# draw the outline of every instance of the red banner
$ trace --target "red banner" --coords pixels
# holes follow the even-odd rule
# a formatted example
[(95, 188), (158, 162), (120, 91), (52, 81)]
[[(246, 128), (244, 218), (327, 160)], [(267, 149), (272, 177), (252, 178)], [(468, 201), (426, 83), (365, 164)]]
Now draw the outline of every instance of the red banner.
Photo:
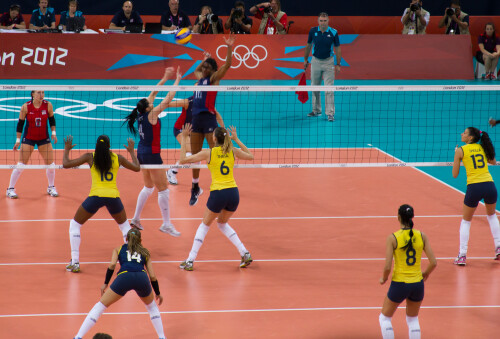
[[(0, 76), (4, 79), (160, 79), (165, 67), (179, 65), (187, 79), (194, 79), (192, 71), (202, 58), (202, 51), (208, 51), (221, 67), (224, 62), (227, 51), (222, 35), (194, 35), (189, 45), (177, 45), (172, 35), (118, 34), (97, 35), (85, 34), (41, 34), (0, 34)], [(336, 79), (473, 79), (472, 54), (469, 36), (428, 35), (424, 36), (380, 35), (341, 35), (342, 69)], [(241, 35), (236, 38), (232, 67), (224, 79), (244, 79), (265, 80), (298, 78), (303, 69), (304, 47), (307, 41), (307, 35), (283, 35), (277, 36)]]

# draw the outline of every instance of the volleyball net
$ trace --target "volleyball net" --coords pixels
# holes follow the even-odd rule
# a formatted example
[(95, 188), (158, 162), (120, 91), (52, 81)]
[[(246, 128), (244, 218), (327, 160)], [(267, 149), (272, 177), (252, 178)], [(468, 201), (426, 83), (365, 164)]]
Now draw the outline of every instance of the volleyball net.
[[(102, 134), (110, 136), (112, 150), (127, 156), (124, 146), (130, 137), (135, 139), (137, 148), (139, 138), (130, 134), (123, 122), (139, 100), (146, 97), (154, 90), (159, 91), (154, 104), (158, 105), (169, 91), (175, 91), (175, 101), (188, 98), (196, 91), (218, 91), (215, 108), (221, 115), (226, 127), (235, 125), (239, 137), (255, 155), (255, 160), (237, 162), (238, 167), (285, 168), (308, 167), (381, 167), (404, 166), (446, 166), (452, 164), (455, 145), (461, 144), (460, 133), (470, 125), (489, 132), (494, 142), (497, 131), (488, 125), (488, 117), (497, 117), (497, 111), (500, 106), (500, 86), (453, 86), (447, 85), (425, 86), (169, 86), (73, 86), (48, 85), (0, 85), (0, 127), (3, 135), (0, 139), (0, 168), (13, 168), (18, 163), (19, 151), (12, 151), (16, 138), (16, 128), (21, 106), (31, 99), (31, 91), (44, 90), (46, 99), (54, 106), (58, 144), (53, 144), (56, 167), (61, 168), (65, 136), (72, 135), (75, 147), (71, 152), (72, 159), (94, 150), (97, 137)], [(180, 153), (180, 146), (173, 134), (173, 126), (181, 112), (180, 107), (170, 107), (161, 112), (161, 145), (164, 168), (175, 167)], [(325, 94), (334, 92), (335, 120), (329, 122), (325, 114)], [(312, 110), (313, 90), (320, 93), (323, 114), (316, 117), (307, 117)], [(44, 162), (36, 150), (26, 168), (45, 168)], [(308, 101), (304, 103), (299, 101), (297, 92), (308, 93)]]

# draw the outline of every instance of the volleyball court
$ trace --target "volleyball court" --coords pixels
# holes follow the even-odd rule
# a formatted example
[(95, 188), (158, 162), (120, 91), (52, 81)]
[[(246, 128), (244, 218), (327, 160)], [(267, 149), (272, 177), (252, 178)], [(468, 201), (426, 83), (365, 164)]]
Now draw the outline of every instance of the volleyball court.
[[(493, 260), (494, 250), (484, 208), (481, 204), (473, 220), (466, 268), (452, 265), (458, 249), (458, 235), (463, 193), (449, 184), (428, 174), (427, 168), (405, 166), (413, 161), (423, 161), (425, 152), (433, 161), (447, 161), (445, 147), (457, 141), (451, 137), (470, 122), (487, 124), (486, 111), (473, 118), (461, 116), (447, 125), (433, 124), (437, 116), (400, 126), (405, 119), (379, 121), (339, 110), (335, 128), (320, 120), (299, 122), (290, 127), (306, 147), (291, 149), (273, 146), (281, 142), (274, 136), (258, 148), (250, 128), (240, 128), (239, 136), (244, 142), (250, 140), (261, 161), (253, 167), (235, 169), (235, 178), (241, 194), (240, 206), (230, 222), (255, 260), (247, 269), (239, 269), (239, 254), (215, 226), (210, 230), (191, 273), (177, 267), (187, 256), (208, 197), (209, 173), (201, 170), (200, 185), (205, 191), (195, 207), (188, 206), (191, 184), (191, 169), (179, 168), (179, 185), (170, 187), (170, 207), (174, 225), (182, 234), (178, 239), (159, 232), (161, 217), (153, 195), (142, 213), (143, 243), (151, 252), (164, 301), (160, 309), (167, 338), (381, 338), (378, 316), (390, 282), (382, 286), (378, 282), (383, 270), (386, 237), (399, 228), (396, 209), (405, 202), (415, 208), (415, 227), (427, 234), (438, 260), (438, 267), (426, 282), (426, 292), (419, 318), (423, 338), (493, 338), (497, 336), (500, 302), (498, 262)], [(53, 198), (46, 194), (45, 169), (24, 170), (16, 188), (20, 200), (5, 199), (0, 214), (4, 238), (0, 247), (0, 269), (2, 280), (0, 326), (4, 338), (73, 338), (88, 312), (100, 297), (99, 292), (113, 248), (121, 244), (121, 235), (107, 211), (101, 210), (82, 227), (82, 244), (80, 250), (81, 274), (64, 271), (70, 256), (68, 229), (70, 220), (90, 189), (89, 170), (57, 170), (55, 181), (61, 197)], [(143, 304), (132, 292), (107, 310), (88, 334), (106, 332), (117, 338), (155, 338), (155, 333)], [(142, 175), (119, 170), (118, 186), (129, 220), (133, 214), (137, 197), (142, 187)], [(428, 144), (416, 142), (418, 150), (401, 142), (407, 135), (413, 136), (427, 129), (427, 137), (441, 131), (443, 147), (429, 149)], [(408, 337), (404, 309), (399, 309), (392, 320), (396, 337)], [(351, 147), (317, 147), (312, 140), (326, 146), (334, 143), (327, 138), (339, 134), (336, 138), (351, 141)], [(302, 133), (316, 128), (331, 131), (316, 139)], [(178, 151), (169, 149), (162, 155), (171, 161), (178, 156)], [(3, 182), (8, 183), (10, 172), (5, 166), (0, 172)], [(7, 151), (4, 165), (14, 165), (15, 161)], [(408, 134), (399, 133), (399, 127), (407, 129)], [(376, 125), (377, 132), (366, 135)], [(261, 124), (276, 124), (269, 119)], [(57, 129), (61, 144), (62, 129)], [(324, 165), (316, 168), (307, 164)]]

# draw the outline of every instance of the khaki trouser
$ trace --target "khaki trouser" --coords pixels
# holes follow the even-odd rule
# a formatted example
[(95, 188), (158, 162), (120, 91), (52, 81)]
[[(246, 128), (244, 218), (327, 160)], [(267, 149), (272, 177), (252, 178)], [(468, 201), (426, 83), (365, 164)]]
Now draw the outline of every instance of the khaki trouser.
[[(333, 56), (324, 60), (312, 57), (311, 70), (311, 85), (316, 86), (320, 86), (323, 79), (325, 86), (330, 86), (334, 84), (335, 75), (334, 60)], [(334, 95), (333, 91), (325, 92), (325, 113), (328, 115), (335, 115), (334, 99)], [(313, 112), (321, 113), (322, 109), (320, 92), (312, 92), (312, 102)]]

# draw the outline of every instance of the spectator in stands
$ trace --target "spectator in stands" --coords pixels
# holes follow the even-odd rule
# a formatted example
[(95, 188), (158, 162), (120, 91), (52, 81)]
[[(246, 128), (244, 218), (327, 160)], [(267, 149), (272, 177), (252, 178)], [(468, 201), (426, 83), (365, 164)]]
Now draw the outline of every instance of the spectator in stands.
[(133, 9), (133, 5), (131, 1), (125, 1), (121, 10), (115, 14), (110, 24), (109, 29), (120, 29), (125, 30), (126, 26), (133, 24), (144, 24), (138, 12)]
[(250, 13), (254, 15), (256, 19), (261, 19), (261, 23), (259, 29), (258, 34), (266, 34), (270, 35), (275, 34), (286, 34), (287, 24), (288, 24), (286, 12), (281, 11), (281, 7), (280, 0), (271, 0), (271, 2), (267, 2), (256, 5), (250, 8)]
[(412, 0), (409, 8), (406, 8), (401, 19), (404, 27), (403, 28), (402, 34), (410, 34), (408, 35), (417, 34), (426, 34), (426, 28), (429, 23), (430, 17), (430, 13), (422, 8), (422, 0)]
[(479, 50), (476, 55), (477, 61), (485, 65), (485, 73), (486, 71), (485, 79), (496, 80), (496, 70), (500, 54), (500, 38), (496, 36), (495, 28), (494, 24), (491, 22), (485, 25), (485, 29), (484, 33), (479, 36), (478, 41)]
[(9, 7), (9, 12), (5, 12), (0, 18), (0, 29), (25, 29), (26, 25), (22, 15), (20, 12), (20, 7), (18, 4), (14, 4)]
[(469, 28), (469, 15), (466, 13), (461, 11), (460, 0), (451, 0), (450, 7), (446, 9), (444, 15), (441, 19), (438, 25), (439, 29), (446, 26), (446, 34), (461, 34), (470, 35)]
[[(82, 17), (84, 21), (86, 17), (84, 17), (82, 12), (78, 10), (77, 9), (78, 4), (77, 0), (70, 0), (68, 4), (68, 11), (65, 11), (61, 12), (61, 15), (59, 25), (60, 26), (62, 25), (64, 30), (66, 30), (66, 26), (67, 18), (70, 17), (70, 18), (77, 17)], [(88, 28), (84, 24), (83, 28), (84, 30)]]
[[(321, 12), (318, 18), (318, 26), (311, 28), (305, 49), (304, 62), (304, 70), (306, 70), (309, 63), (308, 60), (312, 45), (314, 45), (311, 70), (311, 85), (316, 86), (320, 86), (323, 78), (325, 86), (332, 86), (335, 78), (335, 72), (340, 72), (341, 56), (341, 52), (339, 36), (337, 31), (329, 26), (329, 18), (327, 13)], [(330, 122), (334, 121), (335, 110), (334, 101), (334, 94), (332, 90), (325, 93), (325, 112)], [(312, 104), (313, 108), (312, 112), (308, 114), (308, 117), (316, 117), (320, 115), (322, 110), (321, 101), (321, 92), (313, 92)], [(336, 57), (336, 65), (334, 62), (334, 54)]]
[(39, 0), (38, 4), (40, 8), (33, 10), (30, 22), (29, 28), (37, 30), (53, 28), (54, 29), (56, 28), (55, 23), (55, 13), (54, 8), (48, 6), (50, 1), (46, 0)]
[(187, 27), (191, 30), (192, 28), (191, 23), (189, 18), (186, 14), (179, 10), (179, 0), (169, 0), (169, 8), (166, 12), (162, 14), (161, 21), (163, 30), (177, 30), (181, 28)]
[(252, 19), (247, 17), (245, 14), (245, 6), (243, 1), (236, 1), (234, 7), (231, 11), (230, 16), (224, 25), (225, 29), (229, 30), (232, 34), (249, 34), (253, 23)]
[(223, 34), (224, 30), (221, 19), (219, 19), (217, 15), (213, 14), (212, 10), (210, 6), (203, 6), (200, 14), (196, 19), (195, 23), (193, 27), (193, 32), (203, 34)]

